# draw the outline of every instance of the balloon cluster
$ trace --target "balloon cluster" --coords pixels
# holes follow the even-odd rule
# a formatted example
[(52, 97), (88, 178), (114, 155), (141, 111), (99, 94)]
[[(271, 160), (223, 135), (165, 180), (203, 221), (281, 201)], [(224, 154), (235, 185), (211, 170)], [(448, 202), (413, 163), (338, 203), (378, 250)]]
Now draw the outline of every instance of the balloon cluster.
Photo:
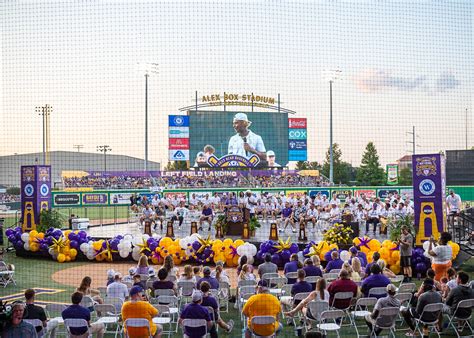
[(285, 241), (280, 239), (278, 242), (270, 240), (261, 243), (259, 250), (257, 253), (257, 258), (263, 260), (265, 255), (269, 252), (272, 256), (272, 262), (278, 266), (282, 266), (289, 261), (291, 254), (297, 254), (299, 251), (298, 245), (295, 243), (290, 243), (290, 237)]
[(331, 244), (328, 242), (323, 240), (318, 243), (312, 241), (306, 245), (306, 246), (303, 251), (303, 256), (308, 257), (310, 257), (316, 255), (320, 258), (321, 262), (326, 260), (326, 256), (329, 252), (329, 259), (330, 257), (330, 253), (334, 250), (338, 250), (338, 247), (336, 243)]
[(90, 239), (85, 231), (75, 231), (69, 230), (63, 231), (59, 229), (49, 228), (45, 233), (34, 230), (22, 233), (22, 229), (19, 227), (6, 230), (6, 235), (8, 239), (17, 250), (23, 249), (27, 251), (36, 252), (40, 252), (44, 254), (48, 254), (55, 260), (61, 263), (75, 260), (78, 253), (79, 248), (83, 243), (87, 243)]

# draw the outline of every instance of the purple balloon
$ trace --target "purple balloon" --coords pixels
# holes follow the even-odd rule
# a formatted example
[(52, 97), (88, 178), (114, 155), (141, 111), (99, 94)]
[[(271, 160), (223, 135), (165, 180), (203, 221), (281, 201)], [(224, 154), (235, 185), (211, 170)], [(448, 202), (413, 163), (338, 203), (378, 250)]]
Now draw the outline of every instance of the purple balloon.
[(278, 254), (273, 254), (272, 257), (272, 262), (277, 265), (281, 265), (282, 262), (281, 261), (280, 255)]
[(197, 251), (201, 246), (202, 245), (198, 242), (200, 241), (195, 241), (192, 245), (193, 249)]
[(84, 231), (82, 230), (78, 233), (79, 237), (83, 238), (87, 238), (87, 233)]
[(71, 240), (70, 243), (70, 247), (76, 249), (80, 246), (79, 245), (77, 241), (75, 240)]
[(8, 239), (12, 244), (16, 242), (16, 238), (15, 235), (11, 234), (13, 235), (8, 236)]
[(149, 247), (151, 251), (156, 251), (154, 250), (158, 247), (158, 243), (155, 241), (153, 242), (150, 244), (149, 243)]
[(294, 254), (298, 252), (299, 250), (299, 248), (297, 244), (295, 243), (293, 243), (290, 247), (289, 252), (292, 254)]
[(281, 258), (283, 262), (285, 262), (289, 261), (290, 257), (291, 254), (289, 250), (283, 250), (280, 255), (281, 255)]
[(68, 238), (70, 241), (77, 240), (77, 235), (75, 233), (71, 232), (70, 234), (69, 232)]
[(52, 238), (51, 236), (46, 239), (46, 240), (48, 244), (48, 245), (52, 245), (53, 243), (53, 236)]
[(21, 250), (23, 247), (23, 243), (20, 239), (20, 241), (16, 241), (14, 244), (15, 249), (17, 250)]
[(42, 243), (40, 246), (40, 250), (46, 252), (48, 251), (49, 247), (46, 243)]
[(414, 260), (416, 264), (421, 263), (423, 263), (423, 259), (424, 261), (423, 257), (419, 256), (418, 257), (417, 256), (415, 260)]
[(117, 239), (112, 239), (114, 240), (110, 241), (110, 246), (112, 250), (118, 250), (118, 248), (119, 240)]
[(104, 241), (102, 244), (102, 248), (105, 249), (107, 248), (107, 241)]
[(12, 229), (8, 229), (5, 231), (5, 235), (8, 237), (13, 234), (14, 234), (14, 231)]
[(416, 266), (416, 271), (420, 273), (425, 273), (427, 269), (426, 264), (422, 263), (418, 263)]
[(21, 233), (18, 233), (18, 231), (15, 235), (15, 237), (17, 241), (21, 241)]
[(148, 237), (147, 243), (149, 247), (151, 243), (155, 242), (155, 239), (151, 237), (149, 239)]

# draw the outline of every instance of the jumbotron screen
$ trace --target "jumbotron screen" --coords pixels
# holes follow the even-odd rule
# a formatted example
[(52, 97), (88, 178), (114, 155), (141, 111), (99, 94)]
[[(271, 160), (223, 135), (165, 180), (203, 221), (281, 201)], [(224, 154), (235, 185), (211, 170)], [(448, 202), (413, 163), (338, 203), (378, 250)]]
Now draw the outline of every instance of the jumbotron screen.
[[(205, 166), (210, 151), (214, 151), (214, 155), (218, 157), (231, 154), (244, 156), (248, 158), (254, 154), (260, 157), (260, 166), (270, 166), (274, 167), (285, 166), (288, 162), (288, 114), (275, 112), (238, 112), (208, 111), (189, 111), (189, 133), (190, 153), (189, 157), (191, 166)], [(267, 157), (272, 154), (271, 160)]]

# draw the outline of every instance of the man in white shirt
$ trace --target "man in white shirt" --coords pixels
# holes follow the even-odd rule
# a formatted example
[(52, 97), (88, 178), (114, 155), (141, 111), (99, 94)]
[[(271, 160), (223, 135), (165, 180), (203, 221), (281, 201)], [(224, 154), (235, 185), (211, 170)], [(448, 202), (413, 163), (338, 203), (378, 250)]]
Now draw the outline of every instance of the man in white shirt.
[(274, 151), (270, 150), (267, 153), (267, 157), (268, 167), (281, 167), (281, 165), (277, 163), (276, 162), (275, 155)]
[(115, 297), (120, 299), (123, 301), (127, 300), (129, 294), (128, 289), (126, 284), (122, 283), (122, 278), (120, 273), (116, 273), (114, 277), (114, 282), (108, 285), (107, 290), (107, 297)]
[(185, 202), (183, 201), (181, 201), (179, 205), (174, 211), (174, 213), (171, 219), (171, 221), (174, 223), (177, 219), (179, 222), (179, 229), (181, 229), (181, 226), (185, 218), (189, 211), (190, 210), (185, 207)]
[(446, 198), (446, 203), (448, 207), (448, 210), (449, 214), (458, 214), (461, 208), (461, 199), (459, 195), (454, 193), (455, 192), (451, 189), (450, 188), (449, 193), (449, 194)]
[(265, 146), (261, 137), (248, 129), (250, 127), (251, 123), (245, 113), (237, 113), (234, 117), (233, 122), (233, 126), (237, 134), (231, 137), (229, 141), (228, 148), (228, 154), (239, 155), (248, 158), (252, 156), (252, 154), (256, 154), (262, 161), (266, 161), (266, 151)]
[(155, 219), (155, 212), (151, 209), (149, 204), (147, 204), (143, 210), (142, 212), (142, 216), (140, 217), (140, 221), (142, 222), (146, 220), (149, 220), (153, 222)]
[(257, 199), (252, 193), (250, 190), (248, 190), (244, 193), (246, 194), (245, 199), (245, 206), (248, 210), (249, 208), (250, 218), (255, 217), (255, 209), (257, 205)]
[(199, 201), (196, 197), (196, 195), (194, 192), (191, 196), (189, 203), (190, 205), (190, 209), (192, 209), (193, 210), (198, 208)]
[(372, 224), (373, 224), (373, 232), (375, 235), (376, 231), (377, 225), (379, 222), (379, 218), (380, 212), (378, 206), (379, 205), (375, 202), (374, 202), (371, 209), (368, 211), (368, 215), (366, 223), (366, 233), (370, 232), (369, 231), (369, 225)]
[(309, 208), (306, 213), (305, 219), (307, 223), (307, 224), (311, 222), (313, 225), (313, 231), (315, 230), (319, 214), (319, 213), (314, 203), (311, 203)]
[(327, 208), (329, 205), (329, 201), (327, 200), (327, 196), (323, 194), (322, 197), (322, 198), (320, 202), (320, 206), (324, 208)]
[(329, 212), (329, 221), (332, 222), (336, 222), (340, 220), (341, 218), (341, 211), (338, 206), (334, 201), (332, 204), (331, 202), (331, 208)]
[(332, 206), (332, 204), (336, 204), (339, 207), (341, 203), (339, 198), (337, 197), (337, 193), (333, 193), (332, 196), (331, 200), (329, 202)]

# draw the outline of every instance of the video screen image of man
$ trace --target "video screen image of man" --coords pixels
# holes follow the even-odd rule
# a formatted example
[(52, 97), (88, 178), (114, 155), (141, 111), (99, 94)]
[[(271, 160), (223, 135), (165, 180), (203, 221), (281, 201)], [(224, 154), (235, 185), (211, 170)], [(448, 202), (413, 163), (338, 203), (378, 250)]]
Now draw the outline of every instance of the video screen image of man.
[(233, 127), (237, 134), (231, 137), (229, 141), (228, 148), (228, 154), (240, 155), (248, 158), (254, 154), (258, 156), (262, 161), (266, 161), (267, 159), (266, 149), (263, 141), (260, 135), (257, 135), (248, 128), (251, 126), (252, 122), (248, 120), (247, 114), (243, 113), (236, 113), (233, 119)]

